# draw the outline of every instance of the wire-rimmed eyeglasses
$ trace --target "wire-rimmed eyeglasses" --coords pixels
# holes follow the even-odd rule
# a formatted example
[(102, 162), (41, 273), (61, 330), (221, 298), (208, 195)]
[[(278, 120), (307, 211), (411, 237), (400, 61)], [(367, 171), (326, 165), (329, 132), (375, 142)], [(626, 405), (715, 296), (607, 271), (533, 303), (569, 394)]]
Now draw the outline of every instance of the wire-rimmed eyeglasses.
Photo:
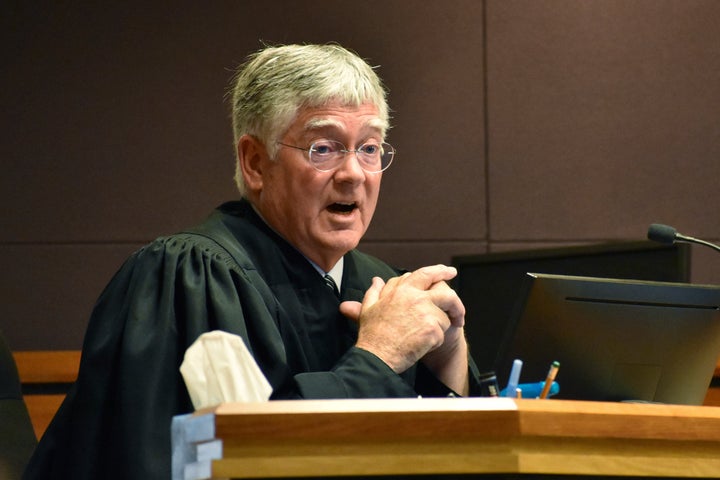
[(359, 164), (363, 170), (369, 173), (379, 173), (387, 169), (392, 162), (395, 154), (395, 149), (389, 143), (372, 141), (363, 144), (354, 150), (347, 149), (345, 145), (337, 141), (331, 140), (321, 140), (313, 143), (307, 148), (276, 142), (280, 145), (308, 152), (308, 161), (315, 169), (321, 172), (327, 172), (335, 169), (342, 165), (348, 153), (355, 153)]

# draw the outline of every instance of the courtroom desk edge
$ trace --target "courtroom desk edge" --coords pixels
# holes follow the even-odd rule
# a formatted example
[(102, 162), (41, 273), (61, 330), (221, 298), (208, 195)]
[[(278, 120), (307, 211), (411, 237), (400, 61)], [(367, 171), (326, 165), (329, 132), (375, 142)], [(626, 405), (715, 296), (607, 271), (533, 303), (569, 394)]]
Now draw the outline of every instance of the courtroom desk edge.
[(528, 435), (647, 439), (720, 442), (720, 407), (638, 403), (555, 400), (546, 401), (530, 400), (517, 400), (522, 434)]
[(202, 412), (215, 422), (216, 438), (223, 441), (223, 457), (212, 461), (212, 474), (220, 478), (267, 478), (330, 475), (379, 475), (497, 473), (557, 474), (716, 478), (720, 467), (720, 407), (616, 403), (560, 400), (521, 400), (506, 398), (433, 399), (277, 401), (265, 403), (227, 404)]
[[(476, 435), (478, 422), (482, 422), (482, 429), (505, 436), (518, 434), (517, 424), (512, 421), (518, 406), (512, 398), (451, 398), (445, 399), (423, 398), (419, 399), (368, 399), (279, 401), (256, 403), (237, 403), (220, 405), (213, 410), (218, 437), (252, 438), (254, 442), (302, 437), (308, 439), (341, 439), (351, 435), (355, 438), (381, 438), (391, 432), (405, 438), (425, 438), (430, 435), (436, 438), (459, 438)], [(468, 428), (468, 424), (474, 424), (474, 428)]]
[(478, 435), (516, 435), (567, 436), (618, 438), (670, 438), (678, 440), (697, 440), (720, 441), (720, 407), (561, 400), (527, 400), (507, 398), (423, 398), (418, 399), (311, 400), (250, 403), (228, 403), (202, 412), (215, 414), (218, 436), (223, 433), (273, 437), (298, 435), (298, 428), (306, 436), (318, 437), (330, 435), (340, 438), (353, 428), (352, 434), (370, 434), (393, 428), (399, 435), (414, 436), (430, 434), (437, 436), (447, 435), (454, 438)]

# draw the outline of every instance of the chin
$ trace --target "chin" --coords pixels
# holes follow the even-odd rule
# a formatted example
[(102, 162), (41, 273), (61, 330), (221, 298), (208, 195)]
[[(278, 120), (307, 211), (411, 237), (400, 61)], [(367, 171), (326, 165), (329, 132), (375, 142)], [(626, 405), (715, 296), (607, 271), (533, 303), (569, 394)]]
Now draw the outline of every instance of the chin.
[(346, 232), (342, 232), (344, 233), (332, 235), (333, 238), (328, 239), (327, 245), (335, 251), (342, 252), (343, 255), (358, 246), (361, 236), (354, 232), (351, 235)]

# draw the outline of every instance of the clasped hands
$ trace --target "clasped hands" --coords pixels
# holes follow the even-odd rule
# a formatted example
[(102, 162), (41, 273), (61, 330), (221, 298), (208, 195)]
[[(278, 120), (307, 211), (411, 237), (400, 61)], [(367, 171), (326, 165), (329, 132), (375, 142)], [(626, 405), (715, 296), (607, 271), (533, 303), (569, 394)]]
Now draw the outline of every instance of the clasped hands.
[(385, 281), (375, 277), (362, 302), (343, 302), (340, 306), (340, 312), (359, 323), (357, 346), (376, 355), (398, 374), (403, 372), (419, 361), (426, 365), (446, 386), (461, 394), (467, 393), (468, 372), (467, 349), (464, 333), (465, 308), (455, 291), (446, 283), (457, 275), (456, 268), (436, 264)]

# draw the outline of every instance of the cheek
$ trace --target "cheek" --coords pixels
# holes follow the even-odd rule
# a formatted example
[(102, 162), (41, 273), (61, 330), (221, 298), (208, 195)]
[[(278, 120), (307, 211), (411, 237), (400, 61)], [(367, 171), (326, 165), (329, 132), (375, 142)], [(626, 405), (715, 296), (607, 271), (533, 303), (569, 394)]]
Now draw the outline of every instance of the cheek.
[(363, 210), (363, 222), (366, 228), (368, 227), (375, 213), (378, 201), (378, 190), (376, 189), (374, 190), (368, 190), (366, 197), (366, 204)]
[(381, 176), (372, 181), (367, 183), (366, 194), (369, 204), (371, 204), (373, 208), (376, 206), (378, 200), (381, 182)]

